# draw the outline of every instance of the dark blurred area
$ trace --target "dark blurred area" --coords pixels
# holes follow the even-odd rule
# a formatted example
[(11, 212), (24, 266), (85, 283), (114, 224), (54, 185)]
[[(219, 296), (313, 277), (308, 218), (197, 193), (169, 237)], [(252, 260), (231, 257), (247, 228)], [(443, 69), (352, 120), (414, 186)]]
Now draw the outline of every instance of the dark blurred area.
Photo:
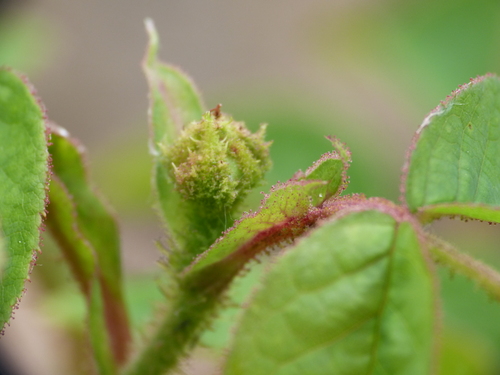
[(0, 17), (2, 17), (6, 14), (6, 10), (7, 12), (9, 6), (10, 6), (15, 2), (11, 0), (0, 0)]
[[(331, 148), (324, 135), (335, 135), (348, 144), (353, 154), (349, 192), (361, 192), (398, 201), (400, 172), (410, 139), (427, 113), (454, 89), (474, 76), (500, 71), (500, 2), (493, 0), (355, 0), (291, 0), (239, 2), (228, 1), (133, 0), (72, 2), (60, 0), (16, 1), (0, 0), (0, 65), (8, 65), (28, 75), (48, 109), (49, 118), (66, 128), (88, 148), (88, 162), (95, 184), (115, 209), (121, 223), (128, 296), (132, 318), (137, 327), (144, 327), (161, 296), (156, 286), (159, 253), (154, 242), (163, 238), (162, 229), (151, 208), (150, 179), (151, 167), (147, 144), (147, 87), (139, 65), (147, 43), (143, 19), (152, 16), (160, 34), (162, 59), (180, 67), (191, 75), (204, 95), (207, 108), (223, 103), (222, 109), (256, 130), (259, 123), (268, 123), (268, 138), (273, 140), (272, 153), (274, 166), (260, 190), (266, 191), (272, 183), (288, 179), (299, 168), (303, 170)], [(0, 344), (3, 353), (20, 371), (12, 374), (0, 369), (0, 374), (32, 375), (76, 374), (89, 372), (87, 339), (84, 333), (84, 305), (60, 256), (48, 237), (22, 303)], [(468, 280), (440, 269), (443, 323), (440, 374), (491, 375), (500, 373), (500, 307)], [(463, 250), (500, 269), (500, 227), (444, 219), (429, 228)], [(186, 374), (216, 374), (219, 354), (227, 344), (230, 323), (237, 311), (222, 315), (214, 331), (206, 335), (198, 361), (187, 365)], [(235, 299), (243, 300), (250, 286), (234, 289)], [(248, 208), (255, 208), (262, 196), (256, 192), (248, 202)], [(138, 328), (136, 332), (138, 338), (148, 329)]]

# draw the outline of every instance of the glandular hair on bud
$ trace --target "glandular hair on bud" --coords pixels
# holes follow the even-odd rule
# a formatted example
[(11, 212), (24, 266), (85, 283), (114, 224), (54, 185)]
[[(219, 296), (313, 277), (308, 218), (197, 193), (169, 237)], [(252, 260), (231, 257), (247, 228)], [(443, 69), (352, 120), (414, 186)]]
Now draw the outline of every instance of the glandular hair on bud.
[(265, 173), (270, 169), (271, 163), (269, 155), (270, 142), (264, 140), (265, 128), (263, 124), (256, 133), (251, 133), (242, 122), (237, 122), (224, 114), (208, 112), (203, 115), (201, 122), (188, 123), (174, 143), (163, 147), (165, 162), (176, 189), (184, 199), (202, 204), (208, 209), (218, 209), (232, 207), (243, 199), (248, 191), (260, 183)]

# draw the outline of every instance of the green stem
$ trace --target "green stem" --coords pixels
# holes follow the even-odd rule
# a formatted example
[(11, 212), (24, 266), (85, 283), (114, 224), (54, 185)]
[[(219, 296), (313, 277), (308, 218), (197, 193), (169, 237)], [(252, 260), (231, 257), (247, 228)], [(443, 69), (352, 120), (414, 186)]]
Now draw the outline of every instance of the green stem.
[(461, 274), (474, 281), (494, 299), (500, 302), (500, 273), (487, 265), (457, 250), (450, 244), (432, 235), (428, 235), (430, 247), (431, 255), (434, 261), (447, 267), (453, 271)]
[(244, 262), (234, 262), (234, 260), (223, 260), (196, 272), (188, 274), (179, 281), (179, 290), (170, 310), (158, 329), (155, 335), (125, 374), (130, 375), (162, 375), (177, 367), (179, 361), (197, 342), (201, 334), (214, 316), (224, 294), (232, 280), (243, 266)]
[(102, 294), (97, 277), (91, 282), (90, 294), (87, 299), (88, 305), (88, 323), (90, 340), (99, 375), (115, 375), (118, 373), (117, 368), (117, 364), (114, 357), (108, 329), (105, 318)]
[(125, 374), (129, 375), (162, 375), (175, 368), (179, 361), (196, 342), (203, 331), (211, 321), (231, 282), (243, 268), (247, 262), (269, 247), (299, 236), (317, 219), (317, 211), (309, 215), (290, 217), (283, 221), (256, 233), (254, 237), (239, 246), (238, 250), (218, 261), (198, 269), (194, 268), (179, 279), (177, 293), (170, 310), (150, 342)]

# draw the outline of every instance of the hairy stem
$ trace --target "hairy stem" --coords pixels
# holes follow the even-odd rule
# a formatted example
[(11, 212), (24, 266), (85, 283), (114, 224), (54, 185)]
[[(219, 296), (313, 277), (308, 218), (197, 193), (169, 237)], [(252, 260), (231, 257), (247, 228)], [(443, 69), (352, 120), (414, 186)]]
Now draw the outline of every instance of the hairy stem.
[(450, 244), (443, 240), (428, 234), (431, 255), (434, 261), (447, 267), (453, 271), (459, 273), (476, 282), (478, 286), (487, 292), (491, 297), (500, 302), (500, 273), (492, 268), (477, 260), (457, 250)]
[(291, 240), (301, 235), (313, 225), (317, 220), (331, 211), (326, 210), (308, 210), (294, 216), (293, 212), (281, 222), (267, 224), (254, 232), (254, 236), (238, 245), (237, 249), (223, 259), (199, 268), (188, 268), (179, 279), (177, 294), (172, 303), (172, 307), (159, 327), (155, 335), (126, 373), (128, 375), (161, 375), (176, 367), (179, 361), (198, 340), (199, 336), (211, 321), (232, 280), (236, 277), (248, 261), (256, 257), (256, 255), (275, 245)]
[(223, 260), (199, 271), (187, 275), (179, 281), (179, 290), (169, 312), (157, 330), (154, 336), (132, 366), (126, 371), (126, 375), (158, 375), (165, 374), (169, 371), (176, 368), (180, 360), (197, 342), (200, 335), (210, 322), (224, 294), (232, 280), (243, 266), (244, 262), (234, 263)]

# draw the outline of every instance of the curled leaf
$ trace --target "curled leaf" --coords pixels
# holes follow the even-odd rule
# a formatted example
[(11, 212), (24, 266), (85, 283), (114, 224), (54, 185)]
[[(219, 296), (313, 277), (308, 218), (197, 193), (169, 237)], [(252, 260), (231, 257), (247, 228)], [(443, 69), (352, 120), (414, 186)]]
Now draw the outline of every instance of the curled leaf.
[(332, 215), (332, 203), (345, 188), (347, 181), (346, 171), (350, 162), (350, 155), (346, 147), (335, 139), (329, 138), (339, 151), (325, 154), (304, 173), (300, 172), (287, 182), (274, 185), (269, 194), (265, 196), (258, 211), (246, 214), (238, 221), (204, 253), (200, 255), (193, 265), (190, 271), (195, 271), (221, 260), (232, 254), (236, 262), (244, 263), (266, 248), (287, 240), (292, 240), (304, 232), (320, 218)]

